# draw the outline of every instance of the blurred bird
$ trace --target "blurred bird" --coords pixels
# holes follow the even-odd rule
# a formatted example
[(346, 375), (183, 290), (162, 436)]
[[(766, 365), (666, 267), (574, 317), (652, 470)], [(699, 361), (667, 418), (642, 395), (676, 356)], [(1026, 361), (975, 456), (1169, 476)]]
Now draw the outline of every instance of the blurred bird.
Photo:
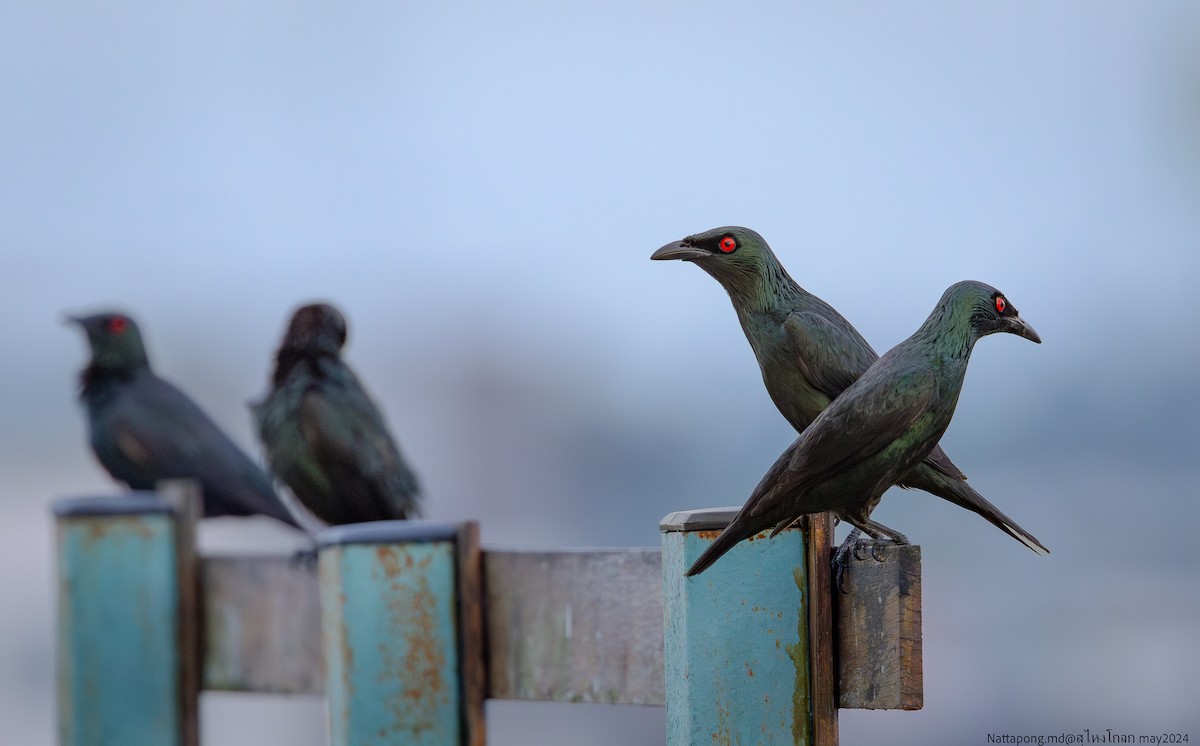
[(114, 478), (134, 489), (153, 489), (159, 480), (192, 477), (201, 483), (205, 517), (263, 514), (295, 527), (300, 527), (273, 489), (269, 476), (235, 445), (189, 397), (151, 371), (139, 327), (129, 316), (111, 312), (67, 319), (86, 331), (92, 359), (81, 375), (81, 398), (88, 416), (91, 446), (99, 462)]
[(271, 389), (263, 401), (250, 406), (274, 473), (289, 486), (299, 501), (323, 521), (332, 524), (411, 518), (419, 515), (417, 478), (405, 463), (378, 410), (339, 353), (346, 340), (346, 322), (339, 311), (327, 304), (310, 304), (296, 310), (277, 353)]
[[(766, 389), (779, 410), (798, 432), (802, 432), (839, 394), (857, 380), (879, 357), (858, 331), (829, 304), (800, 287), (788, 274), (763, 238), (755, 231), (741, 227), (721, 227), (663, 246), (650, 257), (655, 260), (690, 260), (715, 278), (727, 290), (746, 336), (758, 360)], [(967, 484), (965, 476), (938, 445), (920, 462), (909, 472), (899, 475), (899, 487), (921, 489), (974, 512), (1036, 552), (1049, 553), (1046, 547)], [(843, 550), (857, 539), (857, 531), (843, 545)]]
[(698, 575), (738, 542), (772, 526), (772, 537), (804, 514), (829, 511), (876, 539), (888, 539), (904, 545), (908, 538), (868, 518), (885, 490), (896, 483), (927, 457), (951, 422), (974, 344), (988, 334), (1006, 331), (1040, 344), (1040, 338), (999, 290), (978, 281), (963, 281), (949, 287), (923, 325), (915, 333), (882, 356), (825, 408), (771, 467), (732, 522), (693, 564), (686, 575)]

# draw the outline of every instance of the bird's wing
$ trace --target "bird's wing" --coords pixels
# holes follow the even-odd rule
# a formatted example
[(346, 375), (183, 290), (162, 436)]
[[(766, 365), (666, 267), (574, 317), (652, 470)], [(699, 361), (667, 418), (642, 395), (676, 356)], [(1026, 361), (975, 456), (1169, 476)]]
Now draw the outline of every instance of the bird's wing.
[(916, 422), (936, 405), (938, 396), (937, 381), (926, 365), (917, 363), (898, 367), (894, 365), (876, 366), (830, 404), (781, 456), (759, 483), (747, 504), (753, 514), (767, 510), (765, 496), (784, 492), (791, 493), (812, 487), (835, 475), (849, 470), (905, 436)]
[(294, 520), (273, 491), (269, 477), (189, 398), (170, 383), (151, 374), (145, 374), (131, 383), (132, 388), (116, 403), (108, 423), (115, 451), (125, 463), (117, 465), (114, 475), (136, 488), (152, 489), (160, 479), (188, 477), (198, 479), (204, 487), (204, 511), (206, 516), (266, 514), (295, 526)]
[(221, 447), (228, 439), (192, 401), (172, 385), (160, 379), (141, 378), (137, 382), (136, 395), (124, 397), (111, 416), (111, 432), (118, 451), (133, 465), (153, 478), (194, 474), (200, 464), (219, 463), (212, 451)]
[(312, 387), (304, 394), (299, 407), (301, 431), (313, 454), (333, 473), (358, 474), (371, 485), (371, 493), (387, 503), (372, 510), (367, 506), (361, 506), (367, 514), (385, 514), (397, 518), (412, 517), (416, 510), (417, 482), (402, 458), (377, 409), (360, 389), (333, 389), (326, 387)]
[(879, 356), (854, 328), (839, 315), (830, 315), (812, 311), (792, 311), (783, 324), (796, 355), (796, 363), (812, 386), (832, 400), (856, 381)]
[[(824, 313), (813, 311), (794, 311), (784, 323), (791, 343), (798, 353), (797, 363), (813, 386), (832, 400), (862, 375), (878, 357), (872, 348), (850, 323), (833, 310)], [(939, 445), (926, 457), (926, 461), (932, 468), (956, 480), (965, 480), (966, 476), (949, 458)]]

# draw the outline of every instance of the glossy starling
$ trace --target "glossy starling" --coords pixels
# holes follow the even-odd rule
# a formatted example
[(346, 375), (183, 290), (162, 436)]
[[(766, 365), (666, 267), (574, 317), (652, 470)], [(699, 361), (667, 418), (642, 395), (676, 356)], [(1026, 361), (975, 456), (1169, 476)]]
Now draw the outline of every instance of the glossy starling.
[(277, 353), (271, 391), (252, 410), (273, 471), (314, 515), (330, 524), (412, 518), (418, 516), (418, 481), (403, 459), (379, 411), (339, 353), (346, 340), (346, 324), (342, 314), (328, 304), (309, 304), (296, 310)]
[(772, 466), (732, 522), (687, 571), (689, 576), (702, 572), (739, 541), (773, 526), (773, 536), (805, 514), (830, 511), (874, 538), (907, 543), (905, 536), (868, 518), (884, 491), (925, 460), (951, 422), (975, 341), (991, 333), (1006, 332), (1040, 343), (1040, 339), (1001, 292), (983, 283), (965, 280), (949, 287), (925, 322), (914, 334), (881, 357), (824, 409)]
[[(713, 276), (727, 290), (746, 336), (756, 356), (767, 390), (779, 410), (798, 432), (802, 432), (828, 404), (868, 369), (878, 356), (858, 331), (829, 304), (800, 287), (788, 274), (760, 234), (744, 227), (721, 227), (663, 246), (652, 255), (651, 259), (691, 261)], [(898, 480), (900, 487), (921, 489), (974, 512), (1036, 552), (1048, 554), (1049, 549), (969, 486), (964, 475), (939, 446), (935, 446), (926, 459)]]
[(81, 398), (87, 412), (92, 449), (102, 466), (116, 479), (135, 489), (153, 489), (160, 480), (191, 477), (201, 483), (205, 517), (264, 514), (295, 527), (300, 527), (272, 488), (269, 476), (242, 452), (189, 397), (151, 371), (139, 327), (128, 315), (111, 312), (67, 319), (85, 330), (93, 358), (81, 374)]

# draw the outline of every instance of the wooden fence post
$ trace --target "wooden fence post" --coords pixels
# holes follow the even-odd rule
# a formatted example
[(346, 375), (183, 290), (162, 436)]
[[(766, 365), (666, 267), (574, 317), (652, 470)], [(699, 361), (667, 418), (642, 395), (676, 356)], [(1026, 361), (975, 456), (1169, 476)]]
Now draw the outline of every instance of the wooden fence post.
[(879, 558), (869, 553), (862, 558), (852, 551), (845, 574), (846, 593), (838, 599), (840, 706), (844, 708), (917, 710), (923, 706), (923, 674), (921, 608), (921, 550), (917, 545), (887, 546)]
[(477, 526), (414, 521), (386, 521), (329, 528), (318, 536), (322, 631), (331, 746), (377, 746), (405, 744), (482, 746), (484, 740), (482, 709), (484, 680)]
[[(814, 682), (809, 611), (809, 571), (803, 530), (794, 527), (769, 540), (765, 533), (738, 544), (702, 575), (686, 579), (684, 572), (736, 514), (736, 508), (678, 512), (666, 516), (660, 524), (662, 545), (667, 723), (668, 746), (699, 744), (803, 744), (810, 746), (836, 743), (836, 730), (818, 740), (814, 714)], [(832, 692), (815, 700), (831, 702)]]
[(195, 567), (191, 528), (181, 526), (194, 511), (194, 496), (173, 504), (150, 492), (137, 492), (117, 497), (64, 500), (55, 505), (58, 562), (58, 704), (59, 742), (64, 746), (194, 746), (198, 743), (194, 626)]

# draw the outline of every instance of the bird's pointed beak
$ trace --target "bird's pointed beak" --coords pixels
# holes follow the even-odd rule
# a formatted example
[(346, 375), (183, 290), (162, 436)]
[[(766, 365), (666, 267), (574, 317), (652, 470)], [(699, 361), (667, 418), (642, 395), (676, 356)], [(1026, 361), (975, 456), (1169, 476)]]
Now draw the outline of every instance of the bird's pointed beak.
[(686, 260), (691, 261), (709, 256), (709, 252), (696, 248), (685, 242), (680, 241), (667, 244), (655, 251), (650, 258), (653, 260)]
[(1006, 326), (1005, 331), (1012, 333), (1027, 339), (1035, 343), (1041, 344), (1041, 338), (1033, 328), (1024, 320), (1017, 316), (1005, 317)]
[(69, 314), (64, 314), (62, 318), (62, 323), (65, 325), (75, 325), (84, 326), (84, 321), (82, 317), (76, 316)]

